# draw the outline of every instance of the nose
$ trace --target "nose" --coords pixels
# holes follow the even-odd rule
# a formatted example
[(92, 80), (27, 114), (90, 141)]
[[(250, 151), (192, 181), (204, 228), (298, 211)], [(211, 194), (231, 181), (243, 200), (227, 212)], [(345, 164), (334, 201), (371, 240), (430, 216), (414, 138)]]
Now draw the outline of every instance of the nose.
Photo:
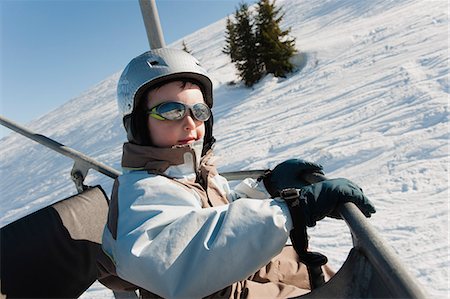
[(196, 124), (195, 120), (192, 115), (190, 109), (189, 109), (186, 114), (183, 120), (184, 128), (186, 131), (190, 131), (195, 129), (196, 128)]

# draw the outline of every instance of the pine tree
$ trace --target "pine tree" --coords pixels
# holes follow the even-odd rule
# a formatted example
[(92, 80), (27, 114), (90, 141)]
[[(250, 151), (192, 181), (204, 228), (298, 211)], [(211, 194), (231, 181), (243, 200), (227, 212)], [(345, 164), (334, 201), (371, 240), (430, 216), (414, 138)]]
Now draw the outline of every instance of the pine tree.
[(260, 57), (258, 54), (256, 43), (256, 36), (254, 32), (254, 28), (250, 11), (247, 4), (241, 3), (239, 8), (236, 12), (235, 16), (237, 21), (236, 28), (237, 58), (241, 60), (237, 62), (236, 67), (246, 86), (251, 86), (260, 80), (263, 74), (262, 71), (262, 65), (260, 61)]
[(182, 44), (183, 48), (182, 50), (190, 54), (192, 54), (192, 51), (188, 49), (187, 45), (183, 39)]
[(241, 3), (236, 11), (234, 15), (235, 23), (229, 18), (227, 19), (226, 36), (227, 45), (224, 47), (223, 52), (230, 55), (231, 61), (234, 63), (239, 75), (244, 82), (246, 86), (251, 86), (260, 80), (262, 76), (262, 65), (259, 58), (259, 55), (257, 54), (256, 39), (252, 17), (247, 4)]
[(229, 16), (228, 18), (227, 16), (226, 25), (226, 30), (225, 35), (226, 35), (225, 39), (226, 43), (225, 47), (222, 50), (223, 53), (229, 55), (231, 59), (232, 62), (236, 62), (238, 60), (237, 55), (236, 34), (236, 24), (232, 22), (232, 21)]
[(289, 38), (288, 36), (290, 29), (282, 31), (280, 28), (280, 23), (285, 15), (280, 13), (280, 9), (275, 9), (275, 0), (271, 4), (269, 0), (260, 0), (258, 3), (256, 22), (256, 38), (261, 61), (264, 65), (266, 73), (271, 73), (277, 77), (285, 77), (286, 74), (293, 71), (294, 67), (289, 61), (289, 58), (293, 56), (296, 52), (295, 47), (295, 38)]

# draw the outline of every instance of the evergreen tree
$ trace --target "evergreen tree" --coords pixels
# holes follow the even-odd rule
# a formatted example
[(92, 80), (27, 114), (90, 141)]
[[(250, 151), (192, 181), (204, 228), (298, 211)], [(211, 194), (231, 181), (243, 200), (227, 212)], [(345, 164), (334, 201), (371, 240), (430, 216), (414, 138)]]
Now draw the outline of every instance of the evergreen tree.
[(236, 24), (232, 22), (232, 21), (229, 16), (228, 18), (227, 16), (226, 25), (226, 33), (225, 31), (226, 36), (225, 38), (226, 44), (222, 51), (225, 54), (229, 55), (231, 59), (232, 63), (238, 60), (237, 56), (236, 33)]
[(257, 52), (256, 41), (256, 37), (254, 32), (252, 18), (247, 4), (241, 3), (236, 11), (234, 15), (235, 22), (232, 22), (230, 18), (227, 19), (226, 42), (228, 43), (222, 51), (230, 56), (231, 60), (234, 63), (239, 75), (244, 82), (246, 86), (251, 86), (261, 79), (262, 75), (262, 65)]
[(256, 38), (261, 61), (264, 65), (266, 73), (271, 73), (277, 77), (285, 77), (286, 74), (293, 71), (294, 66), (289, 62), (289, 58), (293, 56), (296, 52), (295, 47), (295, 38), (289, 38), (288, 36), (290, 29), (282, 31), (279, 25), (285, 15), (280, 13), (280, 9), (275, 9), (275, 0), (271, 4), (269, 0), (259, 0), (257, 9), (258, 13), (256, 19)]
[(188, 49), (187, 45), (183, 39), (182, 44), (183, 48), (182, 50), (190, 54), (192, 54), (192, 51)]
[(247, 4), (241, 3), (239, 8), (236, 12), (235, 16), (237, 21), (236, 28), (237, 58), (238, 59), (236, 66), (237, 69), (246, 86), (251, 86), (260, 80), (263, 74), (262, 71), (262, 65), (260, 61), (260, 57), (258, 54), (256, 42), (256, 37), (250, 12)]

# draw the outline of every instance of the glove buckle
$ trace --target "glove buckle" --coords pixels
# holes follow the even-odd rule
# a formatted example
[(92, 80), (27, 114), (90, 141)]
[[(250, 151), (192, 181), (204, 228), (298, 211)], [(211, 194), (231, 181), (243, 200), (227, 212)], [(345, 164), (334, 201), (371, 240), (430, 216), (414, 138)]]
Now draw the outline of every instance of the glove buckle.
[(292, 188), (286, 188), (288, 189), (283, 189), (280, 193), (280, 197), (286, 201), (292, 207), (299, 206), (300, 204), (300, 193), (298, 189)]
[(286, 188), (288, 189), (283, 189), (280, 193), (280, 195), (283, 199), (287, 200), (291, 200), (299, 197), (300, 193), (299, 193), (298, 189), (292, 188)]

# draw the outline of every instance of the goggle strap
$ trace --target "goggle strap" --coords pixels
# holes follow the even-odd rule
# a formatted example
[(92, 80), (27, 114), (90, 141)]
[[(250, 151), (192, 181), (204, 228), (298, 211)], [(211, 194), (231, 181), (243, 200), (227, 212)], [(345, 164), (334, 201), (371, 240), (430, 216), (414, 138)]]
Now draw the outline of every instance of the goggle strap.
[(153, 117), (154, 119), (161, 120), (166, 120), (166, 119), (159, 115), (154, 113), (150, 113), (149, 116)]

